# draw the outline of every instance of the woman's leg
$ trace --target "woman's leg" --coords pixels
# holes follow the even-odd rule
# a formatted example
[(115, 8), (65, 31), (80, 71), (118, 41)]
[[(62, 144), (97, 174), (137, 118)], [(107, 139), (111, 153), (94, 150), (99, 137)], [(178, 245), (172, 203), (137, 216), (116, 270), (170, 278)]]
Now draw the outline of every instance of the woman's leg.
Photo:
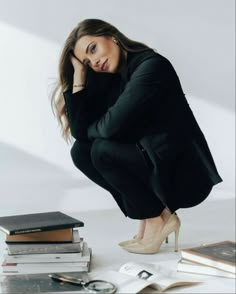
[(124, 215), (127, 216), (127, 213), (121, 196), (118, 191), (117, 191), (111, 186), (109, 184), (95, 168), (91, 160), (91, 151), (92, 143), (88, 142), (80, 141), (82, 142), (76, 141), (75, 141), (71, 149), (71, 154), (72, 160), (75, 166), (84, 174), (91, 180), (98, 185), (111, 193)]
[[(111, 186), (109, 184), (95, 168), (91, 160), (91, 149), (92, 143), (88, 142), (83, 142), (75, 141), (75, 142), (71, 150), (71, 155), (73, 162), (78, 169), (88, 177), (88, 178), (101, 187), (110, 192), (117, 203), (119, 207), (124, 214), (126, 216), (128, 215), (127, 214), (123, 200), (123, 198), (118, 191), (117, 191)], [(145, 226), (145, 220), (141, 220), (139, 225), (138, 232), (136, 235), (136, 238), (139, 239), (143, 238), (144, 234)]]
[[(93, 151), (91, 151), (92, 143), (88, 142), (83, 142), (75, 141), (75, 142), (71, 150), (72, 159), (76, 167), (87, 176), (91, 180), (111, 193), (122, 211), (126, 217), (128, 214), (127, 209), (128, 207), (128, 211), (132, 210), (133, 208), (117, 190), (113, 188), (95, 168), (91, 160), (92, 152), (94, 157), (95, 146), (93, 146)], [(136, 147), (132, 143), (131, 152), (131, 156), (125, 152), (124, 154), (121, 149), (117, 150), (119, 155), (121, 151), (124, 156), (123, 160), (128, 155), (130, 164), (128, 168), (130, 171), (134, 171), (139, 178), (145, 185), (148, 185), (149, 170), (148, 170), (142, 157)], [(147, 220), (143, 219), (140, 220), (139, 228), (136, 237), (138, 239), (142, 239), (146, 228), (146, 238), (153, 232), (157, 230), (153, 225), (153, 218), (148, 218)], [(157, 210), (158, 215), (160, 211), (164, 212), (165, 210), (161, 202), (159, 202), (157, 197), (153, 194), (155, 201), (155, 206), (163, 207)], [(156, 224), (159, 224), (160, 218), (161, 217), (157, 217), (157, 221)], [(153, 193), (150, 189), (146, 194)], [(129, 145), (125, 144), (126, 148)], [(118, 156), (120, 162), (120, 156)], [(124, 160), (122, 164), (125, 164)], [(122, 144), (120, 144), (119, 148)], [(97, 139), (96, 142), (97, 145)]]
[(137, 148), (135, 144), (127, 144), (105, 139), (96, 139), (93, 143), (91, 150), (91, 158), (94, 166), (106, 181), (117, 191), (122, 195), (127, 214), (130, 218), (143, 220), (160, 216), (165, 207), (155, 194), (152, 191), (149, 184), (150, 172), (140, 152)]

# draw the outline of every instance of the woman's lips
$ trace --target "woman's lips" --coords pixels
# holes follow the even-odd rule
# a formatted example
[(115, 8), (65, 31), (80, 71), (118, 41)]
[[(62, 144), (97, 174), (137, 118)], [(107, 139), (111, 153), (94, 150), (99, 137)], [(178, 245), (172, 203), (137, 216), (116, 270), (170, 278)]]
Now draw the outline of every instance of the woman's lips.
[(102, 66), (102, 71), (103, 71), (107, 70), (108, 66), (107, 61), (109, 60), (107, 59)]

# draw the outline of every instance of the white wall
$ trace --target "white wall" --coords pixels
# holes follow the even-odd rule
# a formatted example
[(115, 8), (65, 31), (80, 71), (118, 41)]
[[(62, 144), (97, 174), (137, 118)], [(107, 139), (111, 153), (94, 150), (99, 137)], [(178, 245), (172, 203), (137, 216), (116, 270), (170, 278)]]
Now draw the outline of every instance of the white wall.
[[(146, 43), (168, 58), (174, 66), (180, 78), (184, 91), (195, 114), (205, 134), (220, 173), (224, 180), (216, 189), (227, 191), (223, 195), (234, 193), (235, 183), (235, 103), (234, 99), (235, 91), (234, 83), (235, 77), (235, 49), (234, 40), (235, 4), (233, 0), (170, 0), (124, 1), (122, 5), (121, 1), (98, 1), (52, 0), (44, 1), (14, 0), (6, 1), (0, 0), (0, 37), (1, 41), (0, 52), (0, 83), (1, 87), (0, 102), (0, 161), (6, 163), (0, 169), (1, 174), (5, 174), (7, 169), (12, 184), (20, 175), (25, 180), (20, 171), (28, 165), (21, 161), (13, 161), (9, 167), (7, 163), (9, 154), (2, 152), (8, 146), (21, 154), (27, 154), (30, 161), (33, 157), (36, 162), (44, 162), (45, 166), (40, 168), (44, 185), (57, 169), (61, 171), (57, 184), (59, 188), (64, 178), (70, 183), (70, 179), (78, 179), (78, 184), (73, 181), (73, 190), (79, 191), (73, 199), (82, 206), (89, 207), (89, 201), (83, 202), (84, 190), (80, 189), (80, 179), (91, 187), (92, 183), (83, 176), (73, 165), (70, 158), (69, 148), (60, 136), (56, 121), (53, 117), (48, 97), (52, 83), (56, 80), (58, 57), (64, 41), (71, 29), (75, 26), (77, 22), (85, 18), (99, 18), (109, 21), (116, 26), (129, 37)], [(114, 202), (102, 196), (105, 191), (98, 187), (102, 201), (97, 201), (96, 209), (109, 205), (115, 206)], [(8, 193), (9, 199), (17, 197), (15, 192), (7, 192), (5, 184), (4, 193), (0, 193), (0, 199)], [(66, 191), (70, 188), (68, 184), (61, 195), (61, 203), (65, 203)], [(46, 173), (48, 166), (53, 166), (50, 174)], [(37, 193), (31, 196), (32, 201), (39, 197)], [(34, 174), (31, 164), (28, 168)], [(30, 180), (37, 182), (37, 177)]]

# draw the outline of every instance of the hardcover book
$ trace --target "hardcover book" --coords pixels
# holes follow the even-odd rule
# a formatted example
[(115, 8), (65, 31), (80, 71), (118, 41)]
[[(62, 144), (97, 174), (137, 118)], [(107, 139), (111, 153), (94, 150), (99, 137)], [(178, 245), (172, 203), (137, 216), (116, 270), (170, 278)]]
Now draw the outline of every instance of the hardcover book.
[[(81, 286), (68, 283), (59, 283), (53, 280), (46, 274), (29, 274), (7, 275), (0, 275), (0, 293), (9, 294), (22, 294), (45, 293), (79, 293), (81, 290), (81, 293), (85, 293), (83, 287)], [(87, 273), (76, 273), (75, 276), (82, 279), (87, 282), (88, 280)], [(70, 273), (71, 275), (75, 273)]]
[(38, 232), (70, 228), (81, 227), (85, 226), (83, 222), (63, 213), (59, 211), (54, 211), (52, 212), (48, 212), (29, 214), (19, 215), (0, 217), (0, 229), (4, 232), (9, 235), (14, 235), (31, 233)]
[(182, 259), (178, 261), (177, 267), (177, 271), (182, 272), (194, 274), (197, 274), (206, 275), (219, 277), (230, 278), (236, 279), (236, 275), (232, 273), (225, 271), (212, 267), (194, 262), (191, 262), (187, 260), (183, 259)]
[(88, 272), (90, 267), (92, 252), (91, 248), (88, 248), (87, 242), (84, 243), (83, 251), (81, 255), (77, 255), (73, 254), (73, 258), (70, 257), (70, 253), (65, 253), (63, 257), (63, 254), (49, 256), (48, 259), (46, 255), (39, 255), (17, 256), (10, 256), (6, 255), (4, 260), (2, 266), (3, 273), (10, 274), (18, 274), (41, 273), (66, 272)]
[(89, 270), (90, 265), (90, 261), (82, 261), (78, 262), (67, 262), (53, 263), (55, 262), (47, 263), (34, 263), (28, 264), (30, 263), (9, 264), (4, 262), (2, 265), (3, 273), (23, 274), (38, 273), (49, 273), (58, 272), (56, 273), (65, 272), (88, 272)]
[(230, 272), (235, 274), (236, 264), (235, 257), (236, 259), (236, 242), (228, 241), (223, 241), (221, 242), (204, 245), (197, 247), (187, 248), (181, 250), (181, 254), (182, 258), (194, 262), (196, 262), (219, 269)]
[(47, 254), (52, 253), (50, 254), (59, 253), (64, 253), (81, 252), (81, 251), (83, 247), (83, 238), (79, 238), (79, 236), (77, 237), (75, 233), (73, 236), (73, 242), (71, 243), (48, 243), (28, 244), (8, 244), (8, 251), (9, 255), (20, 254)]
[(69, 228), (67, 229), (62, 229), (49, 231), (45, 231), (37, 233), (31, 233), (15, 235), (6, 235), (6, 241), (4, 241), (8, 244), (15, 244), (44, 243), (55, 243), (66, 242), (71, 243), (73, 240), (73, 229)]
[(25, 254), (9, 255), (7, 249), (4, 250), (3, 256), (6, 263), (39, 263), (44, 262), (42, 263), (59, 262), (69, 262), (90, 261), (91, 257), (91, 248), (88, 248), (88, 246), (87, 242), (84, 242), (83, 249), (81, 252), (77, 253), (78, 252), (66, 253), (61, 253), (33, 254)]

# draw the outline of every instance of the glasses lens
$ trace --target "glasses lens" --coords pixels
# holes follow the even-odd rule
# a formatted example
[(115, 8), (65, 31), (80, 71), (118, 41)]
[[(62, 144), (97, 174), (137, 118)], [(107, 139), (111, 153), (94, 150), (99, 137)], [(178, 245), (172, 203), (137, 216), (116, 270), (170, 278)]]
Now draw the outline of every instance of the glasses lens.
[(90, 292), (94, 293), (98, 293), (98, 292), (102, 293), (106, 293), (110, 294), (114, 293), (116, 289), (114, 285), (105, 281), (99, 280), (94, 280), (89, 282), (84, 285), (84, 288)]

